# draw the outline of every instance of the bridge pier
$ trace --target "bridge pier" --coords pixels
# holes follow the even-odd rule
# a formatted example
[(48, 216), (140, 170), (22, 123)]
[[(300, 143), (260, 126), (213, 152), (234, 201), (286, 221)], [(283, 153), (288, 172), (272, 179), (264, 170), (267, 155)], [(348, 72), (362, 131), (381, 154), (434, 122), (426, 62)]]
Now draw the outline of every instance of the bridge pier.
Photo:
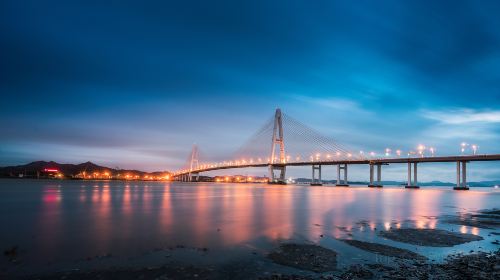
[(457, 183), (455, 187), (452, 189), (457, 190), (469, 190), (469, 187), (467, 187), (466, 172), (466, 161), (457, 161)]
[(407, 186), (406, 184), (405, 188), (417, 189), (421, 187), (418, 186), (417, 175), (417, 162), (415, 162), (413, 163), (414, 167), (413, 178), (413, 183), (412, 180), (412, 166), (411, 168), (412, 163), (410, 162), (408, 162), (408, 177)]
[[(312, 168), (312, 180), (310, 184), (312, 186), (322, 186), (321, 171), (321, 165), (314, 165), (313, 163)], [(318, 172), (318, 178), (316, 178), (316, 169)]]
[[(348, 185), (347, 174), (347, 164), (338, 164), (337, 167), (337, 181), (336, 186), (350, 186)], [(343, 179), (341, 182), (341, 170), (343, 170)]]
[[(286, 172), (286, 167), (283, 163), (282, 165), (269, 165), (269, 179), (268, 183), (271, 184), (282, 184), (282, 185), (286, 184), (285, 174)], [(279, 171), (279, 176), (277, 177), (275, 173), (276, 170)]]
[[(188, 181), (191, 182), (198, 182), (199, 180), (199, 173), (195, 172), (197, 173), (192, 172), (194, 173), (189, 173), (188, 176)], [(193, 178), (194, 176), (194, 180)]]
[(374, 181), (374, 164), (370, 163), (370, 182), (368, 186), (368, 187), (375, 188), (381, 188), (383, 187), (381, 183), (381, 170), (382, 164), (376, 164), (377, 168), (377, 179), (375, 184)]

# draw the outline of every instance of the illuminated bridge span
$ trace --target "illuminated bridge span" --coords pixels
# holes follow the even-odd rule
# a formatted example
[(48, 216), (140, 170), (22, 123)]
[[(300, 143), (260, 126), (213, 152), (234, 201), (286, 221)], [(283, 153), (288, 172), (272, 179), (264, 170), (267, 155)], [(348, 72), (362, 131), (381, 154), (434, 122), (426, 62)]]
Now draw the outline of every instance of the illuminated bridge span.
[[(395, 150), (395, 156), (391, 156), (391, 150), (387, 150), (384, 157), (377, 157), (374, 153), (354, 152), (350, 149), (341, 145), (331, 138), (322, 135), (313, 129), (288, 116), (277, 109), (274, 116), (239, 149), (227, 160), (212, 162), (203, 161), (197, 146), (194, 146), (184, 168), (172, 174), (174, 179), (182, 181), (197, 181), (200, 173), (217, 170), (240, 168), (265, 167), (269, 168), (269, 184), (286, 184), (285, 174), (287, 166), (312, 166), (312, 178), (311, 185), (322, 185), (321, 168), (325, 165), (333, 165), (337, 167), (337, 186), (348, 186), (348, 165), (369, 165), (370, 175), (369, 187), (381, 187), (381, 175), (382, 165), (397, 164), (408, 164), (408, 176), (406, 188), (418, 188), (417, 173), (417, 164), (429, 162), (456, 162), (457, 181), (454, 190), (467, 190), (467, 162), (476, 161), (500, 161), (500, 154), (476, 155), (474, 150), (474, 155), (442, 156), (434, 156), (434, 149), (420, 145), (417, 151), (410, 151), (403, 156), (400, 150)], [(427, 156), (426, 151), (427, 149), (431, 154)]]

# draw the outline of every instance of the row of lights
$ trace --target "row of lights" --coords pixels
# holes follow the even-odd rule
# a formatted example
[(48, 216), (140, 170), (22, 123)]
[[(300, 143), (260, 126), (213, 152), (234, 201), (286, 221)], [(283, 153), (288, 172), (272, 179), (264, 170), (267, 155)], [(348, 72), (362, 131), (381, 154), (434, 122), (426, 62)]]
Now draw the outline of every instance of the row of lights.
[[(218, 163), (203, 164), (194, 169), (185, 169), (178, 172), (175, 174), (180, 174), (190, 172), (194, 172), (207, 169), (228, 166), (239, 166), (257, 163), (259, 164), (264, 163), (271, 163), (270, 158), (267, 158), (267, 162), (263, 162), (262, 158), (258, 158), (255, 162), (252, 158), (248, 160), (244, 159), (232, 161), (226, 161)], [(415, 156), (424, 157), (426, 153), (429, 153), (432, 158), (435, 154), (437, 150), (433, 147), (427, 147), (420, 143), (415, 150), (411, 150), (406, 153), (408, 157)], [(330, 154), (326, 154), (324, 159), (321, 153), (317, 153), (309, 157), (309, 161), (327, 161), (336, 156), (338, 157), (342, 156), (342, 152), (336, 152), (333, 156)], [(464, 154), (469, 147), (475, 156), (476, 156), (479, 146), (475, 144), (470, 144), (463, 142), (461, 144), (461, 153)], [(393, 151), (391, 148), (386, 148), (384, 153), (385, 157), (391, 156)], [(394, 151), (397, 157), (401, 157), (403, 153), (400, 149)], [(372, 151), (368, 153), (371, 158), (375, 158), (378, 154)], [(291, 156), (287, 154), (283, 163), (290, 162)], [(361, 158), (365, 158), (365, 151), (359, 151), (359, 155)], [(345, 153), (346, 158), (352, 158), (354, 154), (350, 153)], [(301, 156), (294, 157), (296, 163), (301, 161)], [(279, 158), (274, 158), (274, 162), (279, 162)]]
[[(117, 174), (116, 177), (117, 179), (134, 180), (142, 179), (147, 180), (169, 180), (171, 176), (167, 174), (165, 175), (160, 176), (146, 175), (142, 177), (140, 175), (134, 174), (127, 174), (123, 175), (121, 174)], [(85, 172), (81, 172), (80, 176), (85, 179), (110, 179), (114, 176), (110, 173), (105, 171), (103, 172), (95, 172), (88, 174)]]
[(464, 142), (462, 142), (460, 146), (461, 146), (461, 153), (464, 154), (469, 146), (470, 150), (471, 149), (473, 155), (476, 155), (479, 148), (479, 146), (475, 144), (471, 144)]

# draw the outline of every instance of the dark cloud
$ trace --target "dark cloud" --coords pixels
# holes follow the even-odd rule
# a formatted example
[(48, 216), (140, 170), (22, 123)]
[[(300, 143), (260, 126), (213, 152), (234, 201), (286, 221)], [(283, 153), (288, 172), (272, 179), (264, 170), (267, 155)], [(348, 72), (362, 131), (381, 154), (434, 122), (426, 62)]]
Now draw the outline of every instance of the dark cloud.
[[(0, 144), (18, 143), (9, 153), (9, 159), (26, 158), (32, 148), (19, 143), (56, 144), (93, 149), (131, 149), (124, 160), (129, 160), (138, 153), (146, 158), (167, 149), (184, 150), (194, 142), (204, 143), (214, 154), (245, 141), (246, 130), (259, 126), (277, 106), (281, 106), (298, 113), (297, 119), (321, 122), (325, 115), (344, 120), (346, 130), (368, 124), (363, 133), (383, 133), (397, 137), (403, 135), (391, 132), (409, 127), (425, 129), (430, 120), (418, 119), (420, 109), (437, 110), (453, 107), (481, 110), (498, 108), (500, 80), (500, 22), (498, 1), (389, 1), (382, 1), (191, 1), (69, 1), (1, 1), (0, 6), (0, 93), (0, 123), (3, 127)], [(297, 95), (310, 97), (315, 100), (350, 100), (366, 112), (350, 118), (329, 111), (319, 115), (303, 112), (303, 108), (314, 108), (292, 100)], [(172, 152), (172, 157), (181, 160), (178, 152)], [(216, 137), (227, 140), (213, 142)]]

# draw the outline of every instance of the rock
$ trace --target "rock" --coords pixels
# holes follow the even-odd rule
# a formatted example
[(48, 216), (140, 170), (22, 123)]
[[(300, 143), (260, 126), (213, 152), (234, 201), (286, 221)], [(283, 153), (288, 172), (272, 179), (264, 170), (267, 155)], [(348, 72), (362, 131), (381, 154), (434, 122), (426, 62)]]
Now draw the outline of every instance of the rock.
[(276, 263), (296, 268), (318, 272), (325, 272), (335, 270), (336, 266), (336, 259), (337, 253), (331, 250), (315, 245), (287, 244), (282, 244), (278, 249), (270, 253), (268, 257)]

